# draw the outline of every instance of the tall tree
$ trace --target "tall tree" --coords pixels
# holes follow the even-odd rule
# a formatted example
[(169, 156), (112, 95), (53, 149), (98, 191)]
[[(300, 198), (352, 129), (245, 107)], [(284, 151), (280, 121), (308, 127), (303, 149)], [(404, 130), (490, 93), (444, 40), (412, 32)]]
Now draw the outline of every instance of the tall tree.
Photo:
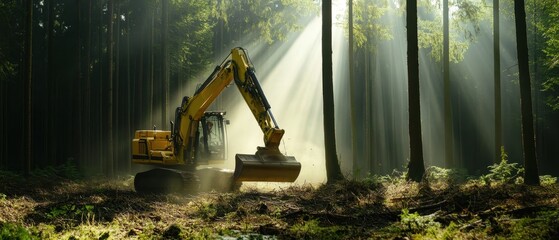
[(47, 132), (45, 141), (47, 145), (48, 153), (47, 162), (52, 164), (56, 163), (57, 157), (58, 142), (56, 138), (56, 119), (57, 105), (57, 87), (55, 75), (55, 62), (54, 58), (55, 54), (54, 45), (54, 27), (56, 19), (55, 20), (56, 15), (54, 11), (54, 0), (47, 0), (48, 8), (47, 39), (47, 90), (48, 88), (47, 106), (49, 114), (47, 118)]
[(121, 96), (120, 91), (120, 64), (121, 66), (120, 49), (121, 27), (120, 25), (121, 21), (120, 16), (121, 14), (120, 9), (121, 4), (117, 3), (114, 16), (117, 16), (114, 19), (115, 22), (113, 26), (113, 35), (114, 39), (113, 44), (114, 72), (113, 81), (113, 132), (113, 140), (115, 143), (114, 155), (113, 155), (116, 162), (113, 165), (118, 171), (119, 167), (119, 163), (118, 159), (123, 159), (121, 154), (122, 152), (121, 150), (124, 144), (121, 138), (121, 132), (123, 129), (121, 125), (121, 119), (122, 111), (120, 107), (120, 100)]
[(493, 33), (494, 67), (494, 100), (495, 122), (494, 124), (495, 130), (494, 162), (496, 163), (500, 161), (501, 150), (502, 142), (502, 128), (501, 121), (502, 123), (501, 104), (501, 86), (500, 63), (500, 40), (499, 7), (499, 0), (493, 0)]
[(108, 105), (106, 122), (107, 121), (107, 162), (107, 174), (110, 178), (114, 176), (114, 160), (113, 125), (113, 61), (114, 63), (113, 54), (113, 40), (114, 10), (114, 4), (113, 0), (109, 0), (107, 8), (108, 8), (108, 16), (107, 47), (107, 75), (108, 79), (107, 88), (107, 103)]
[(82, 158), (86, 164), (84, 165), (90, 168), (91, 160), (91, 125), (90, 127), (91, 119), (91, 48), (92, 26), (92, 0), (88, 0), (87, 5), (87, 30), (85, 40), (86, 41), (85, 46), (85, 65), (84, 86), (83, 84), (84, 92), (84, 96), (83, 109), (84, 113), (82, 126), (84, 131), (82, 140), (83, 142), (84, 149), (82, 149)]
[(333, 81), (332, 58), (332, 0), (326, 0), (322, 2), (322, 62), (323, 78), (322, 82), (323, 88), (323, 105), (324, 127), (325, 151), (327, 179), (327, 183), (330, 184), (343, 179), (337, 156), (335, 132), (334, 101)]
[(525, 4), (524, 0), (514, 0), (515, 19), (516, 31), (517, 49), (519, 76), (521, 109), (522, 140), (524, 155), (523, 153), (525, 167), (524, 180), (527, 185), (540, 185), (536, 154), (534, 127), (531, 94), (531, 83), (529, 69), (528, 47), (527, 38)]
[[(132, 139), (132, 132), (131, 125), (132, 127), (131, 121), (133, 110), (131, 104), (132, 96), (131, 92), (132, 92), (131, 72), (131, 68), (130, 37), (130, 29), (131, 31), (130, 22), (131, 22), (130, 17), (130, 11), (126, 11), (126, 71), (126, 102), (125, 107), (126, 105), (125, 129), (127, 139)], [(128, 173), (131, 169), (131, 161), (126, 161), (125, 169)], [(126, 156), (131, 156), (131, 149), (127, 146)]]
[(453, 137), (452, 110), (451, 106), (450, 83), (450, 69), (449, 65), (450, 61), (450, 50), (449, 46), (450, 42), (449, 35), (449, 11), (448, 0), (443, 0), (443, 57), (442, 61), (443, 65), (444, 103), (444, 121), (445, 149), (445, 162), (447, 163), (447, 167), (456, 167), (454, 162), (453, 143)]
[(413, 0), (407, 0), (406, 18), (407, 34), (408, 64), (407, 63), (408, 75), (408, 90), (409, 126), (410, 148), (410, 161), (408, 167), (408, 174), (407, 179), (418, 182), (422, 180), (425, 170), (424, 165), (422, 144), (421, 127), (420, 102), (419, 69), (417, 17), (417, 1)]
[(26, 175), (30, 174), (32, 158), (32, 61), (33, 51), (32, 47), (33, 13), (33, 0), (26, 0), (25, 5), (26, 12), (25, 19), (25, 43), (24, 50), (25, 54), (24, 59), (24, 80), (24, 108), (25, 106), (24, 115), (24, 153), (22, 154), (24, 157), (24, 170)]
[(74, 128), (73, 135), (73, 143), (77, 146), (73, 152), (74, 156), (79, 156), (79, 162), (83, 161), (83, 149), (85, 148), (82, 140), (83, 138), (83, 132), (84, 132), (82, 123), (83, 119), (84, 112), (82, 106), (83, 101), (82, 94), (83, 96), (82, 89), (82, 37), (81, 33), (82, 29), (81, 19), (82, 11), (82, 5), (80, 0), (76, 0), (76, 15), (75, 24), (77, 25), (76, 30), (76, 58), (77, 67), (76, 78), (76, 85), (75, 89), (79, 89), (74, 92), (73, 110), (77, 112), (77, 121), (71, 121), (74, 123), (73, 128)]
[(162, 45), (162, 67), (161, 65), (162, 70), (161, 72), (162, 86), (161, 95), (162, 93), (161, 106), (161, 126), (163, 129), (167, 121), (167, 109), (169, 98), (168, 94), (169, 88), (169, 66), (168, 61), (169, 63), (168, 45), (169, 13), (168, 15), (169, 7), (169, 0), (162, 0), (162, 40), (161, 38)]
[(154, 3), (147, 3), (151, 9), (148, 10), (150, 15), (149, 16), (149, 32), (148, 55), (149, 53), (148, 60), (148, 83), (147, 87), (148, 93), (148, 104), (149, 124), (154, 125), (153, 111), (154, 101), (154, 76), (155, 66), (154, 68), (155, 62), (155, 39), (154, 41), (155, 35), (155, 14), (156, 8)]
[(357, 135), (356, 107), (355, 100), (355, 90), (354, 67), (354, 44), (353, 9), (353, 0), (348, 0), (348, 38), (349, 45), (348, 52), (349, 60), (348, 58), (349, 68), (349, 78), (350, 96), (351, 128), (352, 144), (353, 166), (353, 173), (355, 178), (360, 177), (361, 173), (359, 173), (363, 170), (360, 163), (362, 159), (357, 150), (357, 144), (358, 140)]

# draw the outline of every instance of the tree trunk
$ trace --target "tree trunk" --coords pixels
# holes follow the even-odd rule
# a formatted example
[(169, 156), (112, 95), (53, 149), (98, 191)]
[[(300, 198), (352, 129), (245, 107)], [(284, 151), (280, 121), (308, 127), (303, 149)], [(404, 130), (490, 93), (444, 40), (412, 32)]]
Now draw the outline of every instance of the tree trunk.
[(113, 147), (114, 149), (113, 142), (113, 7), (113, 0), (108, 0), (108, 17), (107, 48), (107, 75), (108, 79), (107, 88), (107, 106), (108, 106), (106, 119), (107, 123), (107, 155), (106, 153), (107, 161), (107, 176), (112, 178), (114, 176)]
[(327, 179), (327, 183), (330, 184), (343, 179), (337, 157), (335, 131), (334, 104), (333, 79), (332, 60), (332, 4), (331, 0), (325, 0), (322, 4), (322, 47), (323, 69), (323, 79), (322, 83), (323, 87), (323, 103), (324, 125), (325, 152)]
[(155, 126), (153, 117), (154, 95), (154, 64), (155, 52), (154, 47), (155, 49), (154, 43), (155, 31), (154, 27), (155, 17), (155, 6), (150, 11), (149, 43), (148, 45), (149, 49), (149, 53), (148, 78), (149, 76), (148, 83), (148, 98), (149, 104), (148, 102), (149, 125)]
[(45, 141), (47, 145), (47, 164), (55, 164), (57, 161), (57, 149), (56, 128), (57, 104), (58, 106), (57, 95), (57, 85), (55, 80), (54, 51), (54, 23), (55, 19), (54, 8), (54, 0), (49, 0), (48, 4), (47, 43), (47, 86), (48, 90), (47, 105), (49, 115), (47, 118), (47, 138)]
[(24, 156), (24, 172), (27, 177), (30, 173), (31, 169), (32, 157), (32, 91), (32, 40), (33, 18), (33, 0), (27, 0), (25, 3), (26, 12), (25, 31), (25, 40), (24, 53), (25, 51), (24, 64), (25, 74), (23, 74), (24, 78), (24, 108), (25, 106), (24, 115), (24, 153), (21, 155)]
[(442, 60), (443, 64), (443, 73), (444, 95), (444, 112), (445, 144), (445, 161), (447, 168), (451, 168), (458, 167), (454, 161), (453, 140), (452, 108), (451, 107), (450, 85), (449, 58), (449, 13), (448, 0), (443, 0), (443, 56)]
[(84, 131), (82, 140), (84, 144), (84, 149), (82, 149), (83, 158), (85, 163), (85, 167), (91, 167), (91, 126), (91, 73), (91, 39), (92, 25), (91, 21), (92, 17), (92, 0), (88, 0), (87, 25), (86, 44), (85, 48), (86, 56), (85, 62), (86, 62), (84, 89), (84, 107), (83, 125)]
[(106, 165), (107, 161), (104, 157), (106, 154), (106, 150), (105, 146), (103, 139), (106, 139), (104, 128), (106, 123), (103, 110), (104, 108), (103, 85), (104, 87), (104, 71), (103, 44), (103, 12), (101, 9), (105, 7), (103, 3), (98, 10), (97, 8), (98, 13), (97, 40), (98, 49), (97, 50), (98, 54), (97, 58), (99, 62), (98, 65), (98, 83), (99, 85), (96, 90), (97, 97), (97, 101), (96, 112), (97, 113), (96, 120), (99, 124), (95, 124), (96, 139), (96, 144), (97, 148), (95, 152), (95, 158), (98, 162), (100, 171), (106, 173)]
[(116, 30), (113, 30), (113, 36), (115, 37), (113, 50), (114, 54), (114, 66), (113, 89), (113, 125), (114, 141), (116, 149), (114, 149), (114, 154), (113, 156), (116, 162), (113, 165), (115, 169), (113, 170), (118, 172), (119, 167), (120, 163), (119, 159), (122, 159), (122, 154), (121, 156), (123, 146), (121, 145), (128, 141), (122, 141), (120, 132), (123, 130), (120, 121), (121, 112), (120, 105), (120, 37), (121, 33), (120, 26), (120, 7), (117, 3), (116, 12)]
[(349, 39), (348, 43), (349, 49), (348, 48), (349, 64), (349, 75), (350, 99), (351, 127), (352, 145), (353, 167), (353, 174), (355, 179), (365, 176), (366, 172), (361, 172), (364, 170), (361, 163), (362, 159), (358, 151), (357, 144), (358, 141), (357, 136), (356, 122), (357, 118), (356, 116), (355, 89), (354, 62), (354, 53), (353, 18), (353, 0), (348, 0), (348, 31)]
[[(126, 79), (126, 110), (125, 125), (126, 137), (129, 142), (132, 138), (131, 120), (132, 112), (132, 107), (131, 102), (132, 96), (131, 92), (132, 92), (131, 74), (130, 47), (130, 15), (127, 10), (126, 21)], [(126, 163), (126, 173), (130, 172), (131, 168), (131, 160), (129, 159), (131, 155), (131, 149), (128, 145), (125, 149), (127, 149), (126, 154), (127, 152)]]
[(169, 65), (168, 42), (168, 18), (169, 4), (169, 0), (162, 0), (162, 61), (162, 72), (161, 70), (162, 75), (161, 80), (162, 78), (162, 88), (161, 92), (162, 96), (161, 105), (161, 128), (163, 128), (167, 122), (167, 111), (169, 92), (168, 94), (169, 88), (169, 68), (168, 63)]
[(495, 129), (494, 163), (500, 162), (501, 158), (502, 134), (502, 129), (501, 98), (501, 91), (500, 58), (500, 40), (499, 7), (499, 0), (493, 0), (493, 23), (494, 25), (493, 30), (494, 40), (493, 44), (494, 56), (494, 93)]
[(407, 28), (408, 70), (408, 90), (409, 126), (410, 148), (410, 161), (408, 167), (408, 179), (414, 181), (419, 182), (422, 180), (425, 170), (424, 165), (422, 143), (421, 126), (420, 103), (419, 67), (419, 60), (417, 20), (417, 2), (414, 0), (407, 0), (406, 21)]
[(532, 106), (531, 91), (531, 83), (529, 69), (528, 46), (527, 41), (526, 20), (525, 5), (524, 0), (514, 0), (516, 32), (517, 48), (519, 75), (521, 110), (522, 140), (524, 155), (525, 172), (524, 177), (525, 183), (529, 185), (540, 185), (539, 177), (536, 153)]
[[(364, 100), (365, 98), (364, 114), (365, 116), (363, 125), (365, 134), (364, 138), (364, 146), (365, 150), (364, 152), (366, 164), (365, 165), (368, 172), (372, 172), (380, 166), (376, 160), (378, 159), (373, 157), (374, 139), (373, 129), (372, 125), (373, 121), (372, 108), (373, 108), (372, 99), (372, 89), (371, 84), (373, 77), (371, 73), (371, 55), (366, 48), (362, 50), (364, 61), (364, 77), (365, 81), (364, 86)], [(369, 39), (369, 35), (367, 38)]]
[(77, 121), (71, 121), (74, 122), (73, 137), (74, 141), (73, 142), (76, 147), (76, 149), (73, 153), (76, 158), (75, 164), (83, 162), (83, 157), (82, 153), (84, 148), (83, 140), (83, 132), (82, 123), (83, 111), (82, 104), (83, 100), (82, 95), (82, 66), (81, 47), (82, 43), (81, 28), (81, 0), (76, 0), (77, 15), (76, 18), (77, 31), (76, 46), (76, 62), (77, 66), (76, 81), (76, 85), (75, 89), (78, 89), (74, 93), (74, 97), (73, 110), (77, 115)]

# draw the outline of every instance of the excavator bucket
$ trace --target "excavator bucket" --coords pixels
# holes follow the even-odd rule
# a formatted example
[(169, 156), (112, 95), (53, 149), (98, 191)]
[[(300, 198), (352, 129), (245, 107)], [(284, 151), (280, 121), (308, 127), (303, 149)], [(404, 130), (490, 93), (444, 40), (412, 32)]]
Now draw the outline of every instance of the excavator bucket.
[(292, 156), (286, 156), (275, 150), (259, 149), (254, 155), (246, 154), (236, 154), (236, 160), (234, 176), (235, 181), (239, 182), (244, 181), (282, 182), (294, 182), (297, 178), (301, 169), (301, 164)]

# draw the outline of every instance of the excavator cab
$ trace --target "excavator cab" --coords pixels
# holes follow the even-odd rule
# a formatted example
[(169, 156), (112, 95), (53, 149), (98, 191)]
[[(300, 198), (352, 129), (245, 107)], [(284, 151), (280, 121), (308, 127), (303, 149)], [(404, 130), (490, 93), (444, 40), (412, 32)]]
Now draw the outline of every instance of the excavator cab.
[(198, 135), (197, 152), (197, 162), (204, 165), (223, 162), (227, 157), (227, 141), (225, 128), (229, 121), (223, 117), (227, 112), (205, 112), (199, 123), (197, 135)]

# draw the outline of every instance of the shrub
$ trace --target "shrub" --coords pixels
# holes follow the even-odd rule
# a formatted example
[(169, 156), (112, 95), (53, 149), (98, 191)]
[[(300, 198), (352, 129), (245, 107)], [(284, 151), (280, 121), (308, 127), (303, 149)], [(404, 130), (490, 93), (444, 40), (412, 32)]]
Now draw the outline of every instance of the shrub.
[(28, 230), (22, 226), (17, 224), (11, 223), (3, 223), (1, 224), (0, 225), (0, 239), (26, 239), (24, 240), (31, 239), (39, 239), (36, 237), (32, 236)]
[(508, 163), (508, 156), (505, 151), (503, 146), (501, 148), (501, 159), (500, 163), (491, 165), (488, 168), (491, 173), (481, 176), (480, 180), (486, 184), (497, 183), (515, 183), (522, 175), (524, 171), (524, 167), (519, 167), (517, 163)]

